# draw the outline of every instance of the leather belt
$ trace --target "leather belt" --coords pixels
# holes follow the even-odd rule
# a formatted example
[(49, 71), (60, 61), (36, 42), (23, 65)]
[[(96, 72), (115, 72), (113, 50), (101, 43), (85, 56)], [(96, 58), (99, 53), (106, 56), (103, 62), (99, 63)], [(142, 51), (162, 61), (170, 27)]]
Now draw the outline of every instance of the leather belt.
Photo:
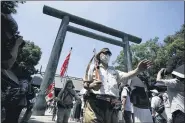
[(96, 98), (102, 100), (106, 101), (111, 102), (112, 99), (109, 97), (105, 97), (98, 95), (96, 95)]
[(114, 104), (120, 102), (117, 98), (109, 95), (103, 95), (91, 93), (90, 93), (84, 97), (87, 98), (85, 99), (91, 98), (104, 101), (108, 102), (112, 104)]
[(120, 101), (114, 97), (109, 96), (111, 97), (107, 97), (107, 95), (96, 95), (96, 99), (103, 100), (108, 102), (112, 104), (114, 104), (118, 102)]

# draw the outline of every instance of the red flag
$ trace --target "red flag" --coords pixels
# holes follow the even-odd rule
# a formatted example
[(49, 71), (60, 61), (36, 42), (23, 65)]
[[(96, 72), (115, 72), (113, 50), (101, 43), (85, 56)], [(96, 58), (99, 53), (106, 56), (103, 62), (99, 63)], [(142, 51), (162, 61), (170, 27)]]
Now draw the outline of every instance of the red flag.
[(48, 87), (47, 92), (48, 95), (51, 91), (53, 91), (55, 87), (55, 82), (51, 83)]
[(48, 94), (48, 97), (51, 98), (53, 97), (53, 93), (52, 92)]
[(52, 91), (45, 97), (46, 101), (47, 102), (51, 100), (55, 97), (55, 93), (54, 90)]
[(48, 87), (45, 99), (46, 99), (47, 102), (55, 97), (54, 90), (55, 92), (55, 82), (51, 83)]
[(68, 66), (69, 61), (71, 53), (72, 47), (64, 62), (61, 68), (60, 75), (62, 77), (63, 77), (65, 73)]

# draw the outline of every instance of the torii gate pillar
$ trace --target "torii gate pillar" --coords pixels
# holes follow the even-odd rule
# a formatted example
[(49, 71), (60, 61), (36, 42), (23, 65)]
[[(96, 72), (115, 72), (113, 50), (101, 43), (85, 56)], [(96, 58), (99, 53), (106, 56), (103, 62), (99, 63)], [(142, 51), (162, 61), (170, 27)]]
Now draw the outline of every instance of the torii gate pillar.
[(69, 17), (67, 16), (65, 16), (62, 21), (60, 26), (59, 29), (57, 36), (55, 40), (49, 60), (44, 76), (44, 77), (41, 84), (40, 88), (40, 92), (38, 96), (35, 104), (34, 109), (33, 115), (39, 115), (44, 116), (46, 108), (46, 104), (47, 106), (45, 99), (46, 94), (46, 90), (49, 85), (49, 83), (53, 82), (56, 71), (58, 64), (61, 52), (63, 45), (67, 30), (67, 26), (69, 23)]

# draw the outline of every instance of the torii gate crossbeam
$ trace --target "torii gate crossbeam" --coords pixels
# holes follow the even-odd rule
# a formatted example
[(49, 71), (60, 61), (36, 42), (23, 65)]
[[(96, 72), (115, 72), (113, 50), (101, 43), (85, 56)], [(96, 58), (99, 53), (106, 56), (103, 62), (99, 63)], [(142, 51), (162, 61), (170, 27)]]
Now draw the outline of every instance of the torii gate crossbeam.
[[(43, 13), (57, 18), (62, 19), (62, 21), (56, 38), (50, 56), (45, 73), (45, 74), (40, 87), (40, 92), (37, 99), (35, 103), (33, 115), (39, 115), (43, 116), (45, 112), (46, 106), (45, 96), (46, 96), (45, 92), (48, 86), (53, 82), (56, 71), (58, 64), (64, 41), (66, 34), (67, 31), (81, 35), (95, 39), (108, 43), (119, 46), (123, 47), (124, 51), (124, 56), (126, 61), (125, 61), (127, 65), (126, 71), (130, 71), (132, 69), (130, 53), (129, 46), (129, 41), (136, 43), (140, 43), (142, 39), (131, 35), (114, 29), (94, 22), (74, 15), (64, 12), (44, 5), (43, 9)], [(105, 33), (122, 39), (122, 41), (117, 40), (104, 36), (91, 32), (72, 26), (69, 25), (69, 21), (70, 22), (86, 27)]]
[(43, 13), (60, 19), (63, 19), (64, 16), (68, 16), (70, 18), (70, 22), (86, 27), (99, 31), (104, 33), (109, 34), (116, 37), (123, 38), (125, 37), (123, 36), (127, 36), (129, 41), (136, 43), (140, 43), (142, 40), (142, 39), (132, 35), (122, 32), (106, 26), (94, 22), (80, 17), (67, 13), (60, 10), (58, 10), (48, 6), (44, 6), (43, 11)]

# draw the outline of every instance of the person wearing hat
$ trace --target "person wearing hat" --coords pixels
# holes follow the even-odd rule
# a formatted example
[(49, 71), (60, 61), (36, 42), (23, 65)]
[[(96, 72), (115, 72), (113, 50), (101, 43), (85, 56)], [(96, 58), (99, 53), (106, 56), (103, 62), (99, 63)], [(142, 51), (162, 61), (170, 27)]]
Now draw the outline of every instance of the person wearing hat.
[(170, 108), (172, 115), (172, 122), (175, 123), (183, 123), (185, 122), (185, 118), (184, 103), (184, 84), (185, 76), (184, 69), (184, 65), (182, 65), (180, 66), (174, 70), (173, 70), (171, 74), (172, 78), (173, 79), (163, 79), (161, 74), (163, 73), (165, 69), (163, 68), (158, 72), (156, 81), (159, 83), (164, 83), (167, 87), (167, 91), (169, 98), (169, 100), (171, 108)]
[(160, 93), (155, 89), (149, 91), (153, 93), (152, 94), (153, 97), (158, 95)]
[(156, 123), (163, 123), (163, 122), (165, 118), (165, 116), (163, 112), (164, 112), (164, 107), (159, 114), (158, 109), (161, 108), (159, 107), (163, 105), (163, 100), (159, 97), (159, 93), (155, 88), (154, 90), (150, 90), (150, 92), (152, 92), (151, 107), (152, 112), (152, 116), (155, 122)]
[(79, 99), (79, 98), (76, 93), (74, 89), (75, 88), (73, 84), (72, 80), (67, 80), (65, 84), (63, 90), (62, 88), (58, 95), (56, 99), (55, 99), (57, 102), (58, 111), (57, 114), (57, 119), (56, 123), (68, 123), (68, 120), (70, 116), (71, 110), (73, 107), (73, 99), (75, 98), (77, 102)]
[(127, 80), (135, 76), (139, 73), (146, 70), (147, 69), (151, 66), (151, 62), (147, 60), (143, 60), (138, 64), (137, 68), (127, 73), (116, 70), (111, 66), (108, 65), (109, 61), (112, 54), (110, 50), (108, 48), (104, 48), (95, 56), (96, 62), (96, 64), (91, 64), (92, 58), (87, 68), (84, 80), (84, 88), (87, 89), (85, 100), (84, 114), (83, 123), (117, 123), (118, 121), (118, 111), (114, 109), (115, 103), (118, 100), (119, 96), (119, 91), (118, 84), (123, 83), (127, 84)]

